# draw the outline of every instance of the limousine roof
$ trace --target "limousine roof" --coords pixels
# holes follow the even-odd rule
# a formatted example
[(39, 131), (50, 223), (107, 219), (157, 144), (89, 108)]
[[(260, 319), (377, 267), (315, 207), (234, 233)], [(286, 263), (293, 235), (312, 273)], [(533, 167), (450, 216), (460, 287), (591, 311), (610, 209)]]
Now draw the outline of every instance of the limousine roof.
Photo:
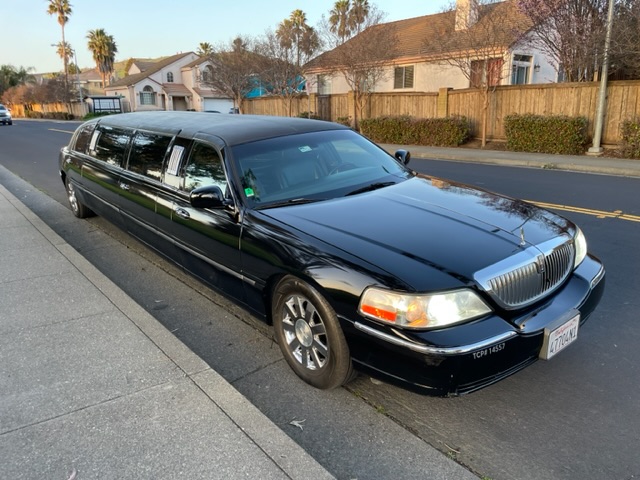
[(157, 112), (137, 112), (112, 115), (100, 118), (99, 123), (116, 127), (123, 127), (174, 134), (178, 132), (181, 137), (192, 138), (197, 134), (206, 134), (220, 137), (226, 144), (231, 146), (258, 140), (299, 133), (343, 129), (348, 129), (342, 125), (326, 121), (287, 117), (251, 115), (219, 114), (200, 112), (191, 112), (159, 111)]

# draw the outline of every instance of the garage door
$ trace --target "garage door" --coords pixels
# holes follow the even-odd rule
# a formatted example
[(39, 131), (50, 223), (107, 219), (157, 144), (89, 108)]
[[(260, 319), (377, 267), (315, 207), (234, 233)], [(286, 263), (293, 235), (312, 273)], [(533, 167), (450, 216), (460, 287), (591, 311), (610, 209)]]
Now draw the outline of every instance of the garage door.
[(208, 111), (217, 111), (223, 113), (228, 113), (233, 107), (233, 101), (226, 99), (205, 98), (203, 104), (204, 107), (203, 110)]

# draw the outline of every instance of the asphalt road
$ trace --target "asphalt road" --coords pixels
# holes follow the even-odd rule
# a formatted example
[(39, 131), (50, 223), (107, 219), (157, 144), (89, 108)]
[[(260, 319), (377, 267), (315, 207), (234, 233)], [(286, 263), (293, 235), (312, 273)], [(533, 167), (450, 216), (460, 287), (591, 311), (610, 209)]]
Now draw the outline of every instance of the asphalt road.
[[(429, 443), (474, 472), (492, 479), (576, 479), (595, 478), (621, 480), (640, 478), (640, 349), (640, 329), (637, 312), (640, 305), (640, 255), (640, 222), (608, 217), (602, 213), (618, 211), (640, 216), (640, 179), (434, 161), (413, 160), (411, 166), (417, 170), (550, 205), (580, 225), (587, 236), (591, 251), (603, 260), (607, 268), (607, 291), (598, 309), (580, 332), (579, 341), (550, 362), (540, 362), (493, 386), (462, 398), (444, 399), (425, 397), (360, 376), (344, 390), (318, 392), (299, 381), (289, 370), (272, 340), (270, 329), (186, 275), (100, 218), (77, 222), (66, 209), (66, 199), (57, 172), (57, 150), (68, 141), (74, 123), (18, 122), (12, 127), (0, 128), (0, 164), (33, 185), (33, 191), (19, 184), (5, 185), (55, 230), (229, 381), (338, 478), (429, 478), (429, 459), (423, 456), (422, 441)], [(304, 420), (303, 430), (292, 425), (292, 420)], [(44, 191), (48, 199), (34, 190)]]

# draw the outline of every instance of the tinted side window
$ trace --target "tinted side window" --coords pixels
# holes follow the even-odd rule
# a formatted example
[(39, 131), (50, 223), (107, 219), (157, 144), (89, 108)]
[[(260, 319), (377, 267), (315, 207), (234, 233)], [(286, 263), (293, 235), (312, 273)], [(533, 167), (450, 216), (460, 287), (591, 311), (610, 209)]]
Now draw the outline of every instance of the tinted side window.
[(124, 161), (126, 151), (131, 135), (130, 131), (123, 129), (106, 126), (100, 126), (94, 131), (89, 148), (92, 155), (98, 159), (110, 164), (117, 166), (121, 166)]
[(95, 123), (91, 123), (80, 127), (80, 128), (75, 138), (75, 143), (72, 150), (82, 153), (87, 153), (91, 138), (95, 127)]
[(223, 168), (221, 159), (215, 149), (210, 146), (196, 142), (193, 146), (189, 162), (185, 170), (185, 180), (183, 189), (189, 192), (196, 188), (208, 185), (217, 185), (225, 192), (227, 183)]
[(146, 132), (137, 132), (133, 139), (131, 151), (127, 168), (131, 171), (145, 175), (155, 179), (160, 180), (164, 158), (172, 137), (164, 135), (154, 134)]

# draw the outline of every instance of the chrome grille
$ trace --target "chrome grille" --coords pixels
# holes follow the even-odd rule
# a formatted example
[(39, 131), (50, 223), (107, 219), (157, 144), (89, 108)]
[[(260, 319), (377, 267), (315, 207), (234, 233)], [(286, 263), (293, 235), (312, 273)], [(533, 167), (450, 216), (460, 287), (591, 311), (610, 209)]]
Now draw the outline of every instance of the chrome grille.
[(523, 307), (536, 301), (553, 291), (565, 280), (572, 270), (575, 255), (573, 240), (548, 249), (548, 251), (531, 248), (505, 261), (476, 273), (475, 278), (495, 300), (498, 304), (508, 309)]

